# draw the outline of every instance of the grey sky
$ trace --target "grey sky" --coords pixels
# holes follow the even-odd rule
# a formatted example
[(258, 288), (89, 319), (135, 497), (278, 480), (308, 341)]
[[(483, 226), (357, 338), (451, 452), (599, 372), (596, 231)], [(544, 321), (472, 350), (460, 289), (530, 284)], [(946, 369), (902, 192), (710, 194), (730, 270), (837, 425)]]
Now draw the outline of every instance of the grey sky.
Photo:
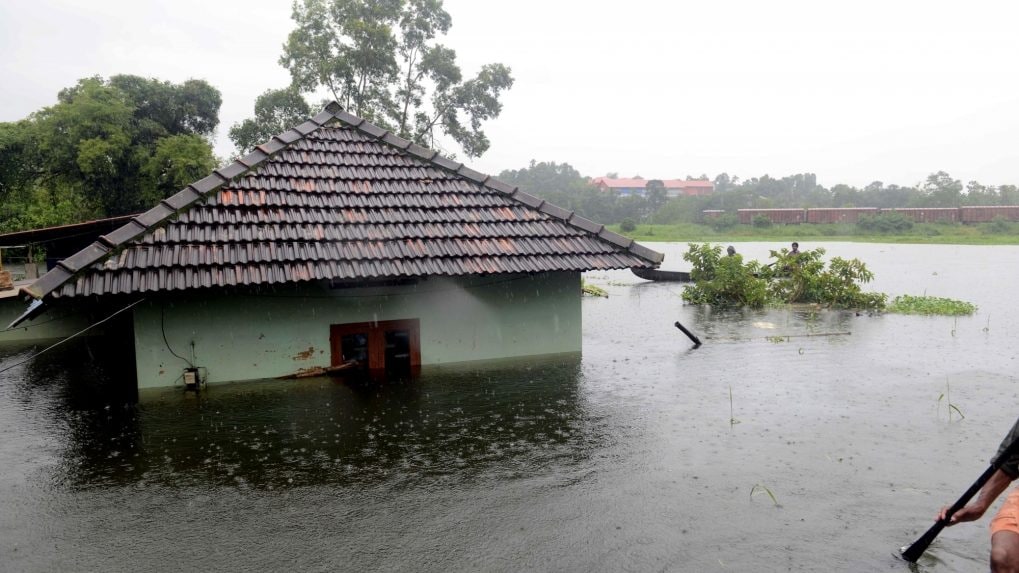
[[(649, 2), (445, 0), (454, 24), (444, 42), (456, 49), (465, 72), (473, 73), (482, 63), (501, 62), (512, 67), (517, 84), (504, 98), (504, 113), (487, 127), (492, 150), (468, 164), (487, 174), (526, 166), (531, 159), (568, 162), (585, 174), (669, 178), (725, 172), (743, 177), (813, 171), (822, 184), (916, 183), (939, 168), (964, 181), (975, 179), (987, 184), (1019, 183), (1019, 44), (1013, 35), (1019, 7), (1011, 2), (854, 1), (697, 1)], [(251, 115), (255, 98), (266, 89), (286, 86), (290, 76), (276, 63), (291, 25), (289, 2), (218, 0), (134, 1), (2, 0), (0, 10), (0, 121), (16, 120), (55, 102), (56, 92), (84, 76), (130, 73), (174, 81), (202, 77), (224, 94), (216, 153), (226, 157), (234, 150), (225, 134), (230, 125)]]

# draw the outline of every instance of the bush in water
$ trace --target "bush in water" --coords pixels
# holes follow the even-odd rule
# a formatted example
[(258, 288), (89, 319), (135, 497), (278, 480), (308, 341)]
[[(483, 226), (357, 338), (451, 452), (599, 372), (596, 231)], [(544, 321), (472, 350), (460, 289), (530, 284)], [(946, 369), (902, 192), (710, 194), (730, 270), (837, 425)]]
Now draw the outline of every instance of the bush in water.
[(831, 307), (852, 308), (883, 309), (887, 299), (885, 294), (863, 292), (860, 284), (873, 280), (873, 275), (859, 259), (846, 260), (835, 256), (827, 267), (822, 259), (824, 248), (792, 254), (786, 249), (771, 252), (772, 263), (763, 267), (756, 261), (744, 262), (740, 255), (722, 256), (722, 247), (691, 243), (684, 259), (692, 264), (691, 278), (695, 283), (683, 292), (682, 298), (691, 304), (731, 305), (757, 307), (770, 303), (816, 303)]

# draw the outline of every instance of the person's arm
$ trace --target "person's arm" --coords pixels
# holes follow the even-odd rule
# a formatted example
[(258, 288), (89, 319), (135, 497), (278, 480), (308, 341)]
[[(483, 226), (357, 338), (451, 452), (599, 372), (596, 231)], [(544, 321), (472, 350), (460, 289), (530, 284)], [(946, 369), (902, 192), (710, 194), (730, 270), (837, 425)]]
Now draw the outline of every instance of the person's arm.
[[(963, 522), (978, 520), (994, 502), (1001, 493), (1007, 488), (1014, 478), (999, 468), (987, 482), (981, 490), (975, 501), (964, 507), (951, 516), (948, 526)], [(938, 521), (943, 520), (948, 509), (947, 505), (939, 512)]]

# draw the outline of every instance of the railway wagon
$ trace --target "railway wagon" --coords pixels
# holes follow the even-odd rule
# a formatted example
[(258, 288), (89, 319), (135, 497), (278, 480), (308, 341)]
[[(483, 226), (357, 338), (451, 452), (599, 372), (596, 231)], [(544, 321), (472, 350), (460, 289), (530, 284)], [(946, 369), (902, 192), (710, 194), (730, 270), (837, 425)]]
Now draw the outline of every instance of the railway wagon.
[(825, 224), (836, 223), (857, 223), (862, 215), (876, 215), (880, 212), (878, 208), (808, 208), (806, 218), (807, 223)]
[(962, 223), (975, 223), (990, 222), (999, 217), (1009, 221), (1019, 221), (1019, 206), (972, 206), (959, 208)]
[(800, 224), (805, 222), (805, 209), (737, 209), (740, 224), (752, 224), (754, 217), (759, 216), (765, 216), (774, 224)]
[(917, 223), (944, 222), (958, 222), (960, 218), (959, 208), (894, 208), (890, 209), (882, 209), (881, 212), (891, 212), (900, 213)]

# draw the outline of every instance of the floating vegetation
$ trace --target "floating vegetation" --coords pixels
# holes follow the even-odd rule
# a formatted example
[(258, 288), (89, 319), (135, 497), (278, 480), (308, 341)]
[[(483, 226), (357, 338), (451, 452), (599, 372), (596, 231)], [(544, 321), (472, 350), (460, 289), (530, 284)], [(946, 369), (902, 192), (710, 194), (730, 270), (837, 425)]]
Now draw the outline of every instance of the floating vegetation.
[(582, 281), (582, 293), (585, 295), (608, 298), (608, 293), (603, 289), (597, 286)]
[(976, 312), (977, 306), (971, 303), (947, 298), (928, 296), (921, 296), (901, 295), (896, 297), (886, 309), (886, 312), (901, 314), (936, 315), (952, 316), (969, 315)]
[(960, 420), (966, 418), (962, 412), (955, 404), (951, 402), (950, 393), (950, 386), (948, 381), (946, 379), (946, 390), (939, 395), (937, 402), (939, 412), (943, 400), (947, 405), (948, 417), (948, 421), (952, 422), (952, 412), (954, 411), (960, 416)]
[(777, 507), (779, 506), (776, 497), (770, 489), (766, 486), (762, 484), (755, 484), (752, 488), (750, 494), (751, 502), (756, 494), (765, 493), (769, 496), (772, 501), (774, 506)]
[(767, 340), (773, 343), (780, 343), (787, 342), (788, 338), (784, 336), (770, 336), (766, 337)]

